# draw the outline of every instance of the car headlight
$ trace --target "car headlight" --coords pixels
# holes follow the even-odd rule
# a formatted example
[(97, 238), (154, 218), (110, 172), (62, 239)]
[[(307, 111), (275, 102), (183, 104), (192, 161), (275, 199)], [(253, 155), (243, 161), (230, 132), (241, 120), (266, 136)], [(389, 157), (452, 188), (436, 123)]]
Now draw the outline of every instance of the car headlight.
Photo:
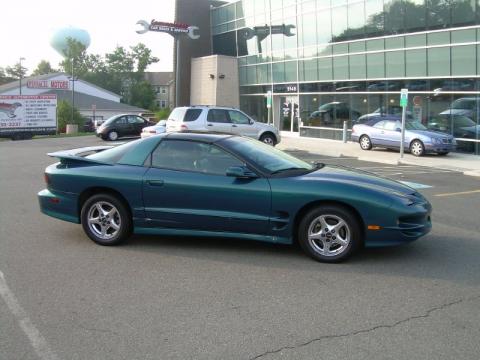
[(434, 144), (442, 144), (442, 140), (438, 138), (433, 138), (432, 141)]

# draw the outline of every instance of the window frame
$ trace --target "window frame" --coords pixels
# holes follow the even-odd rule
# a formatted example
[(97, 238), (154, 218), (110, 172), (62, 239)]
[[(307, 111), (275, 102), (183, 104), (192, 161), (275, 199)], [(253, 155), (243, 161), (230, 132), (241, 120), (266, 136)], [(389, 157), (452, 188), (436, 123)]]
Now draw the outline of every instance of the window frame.
[(240, 163), (240, 165), (231, 165), (234, 166), (246, 166), (252, 171), (259, 175), (256, 169), (252, 169), (246, 161), (240, 157), (223, 147), (213, 143), (203, 141), (188, 139), (162, 139), (157, 145), (151, 152), (148, 156), (144, 163), (144, 166), (161, 170), (165, 170), (181, 172), (188, 173), (194, 173), (206, 175), (211, 176), (220, 176), (227, 177), (226, 172), (222, 174), (207, 172), (197, 170), (181, 169), (168, 167), (164, 167), (154, 166), (153, 161), (153, 155), (161, 145), (164, 142), (186, 142), (198, 144), (203, 144), (212, 147), (226, 154)]

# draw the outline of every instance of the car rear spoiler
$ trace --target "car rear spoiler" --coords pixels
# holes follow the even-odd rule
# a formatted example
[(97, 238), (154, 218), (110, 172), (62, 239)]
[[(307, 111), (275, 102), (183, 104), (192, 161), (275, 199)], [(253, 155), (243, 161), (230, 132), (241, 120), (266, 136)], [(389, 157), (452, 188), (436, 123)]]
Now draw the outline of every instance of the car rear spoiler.
[(93, 164), (112, 165), (109, 163), (88, 158), (86, 156), (90, 155), (106, 150), (113, 148), (115, 146), (94, 146), (90, 147), (86, 147), (73, 149), (69, 150), (64, 150), (50, 153), (46, 154), (51, 157), (55, 157), (59, 159), (61, 163), (65, 163), (80, 162)]

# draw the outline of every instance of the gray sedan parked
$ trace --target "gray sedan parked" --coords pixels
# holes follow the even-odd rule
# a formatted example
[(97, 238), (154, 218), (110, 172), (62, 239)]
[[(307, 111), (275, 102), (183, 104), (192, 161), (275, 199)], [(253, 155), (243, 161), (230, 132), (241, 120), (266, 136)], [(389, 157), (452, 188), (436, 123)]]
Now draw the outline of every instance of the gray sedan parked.
[[(376, 146), (394, 149), (399, 149), (401, 141), (401, 121), (399, 117), (393, 116), (387, 116), (385, 117), (377, 117), (366, 123), (353, 126), (351, 137), (352, 141), (359, 142), (360, 146), (363, 150), (369, 150)], [(445, 155), (454, 149), (456, 144), (453, 136), (448, 134), (438, 132), (430, 131), (418, 121), (407, 121), (406, 126), (404, 148), (415, 156), (421, 156), (428, 152), (436, 153), (439, 155)]]

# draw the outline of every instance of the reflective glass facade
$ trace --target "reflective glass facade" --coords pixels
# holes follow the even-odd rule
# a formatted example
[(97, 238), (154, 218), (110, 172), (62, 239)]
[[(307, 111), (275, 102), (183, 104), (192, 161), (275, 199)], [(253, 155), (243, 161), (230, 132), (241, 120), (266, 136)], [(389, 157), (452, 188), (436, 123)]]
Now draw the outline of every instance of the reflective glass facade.
[[(400, 88), (408, 88), (410, 92), (408, 114), (430, 128), (451, 133), (457, 137), (459, 151), (479, 154), (480, 148), (480, 7), (477, 0), (242, 0), (213, 9), (211, 13), (213, 53), (239, 57), (241, 108), (259, 121), (268, 121), (265, 94), (271, 90), (274, 95), (272, 120), (281, 130), (299, 131), (301, 135), (334, 138), (341, 138), (341, 128), (345, 119), (350, 127), (361, 116), (378, 111), (396, 113), (399, 108)], [(328, 121), (319, 112), (329, 112)]]

